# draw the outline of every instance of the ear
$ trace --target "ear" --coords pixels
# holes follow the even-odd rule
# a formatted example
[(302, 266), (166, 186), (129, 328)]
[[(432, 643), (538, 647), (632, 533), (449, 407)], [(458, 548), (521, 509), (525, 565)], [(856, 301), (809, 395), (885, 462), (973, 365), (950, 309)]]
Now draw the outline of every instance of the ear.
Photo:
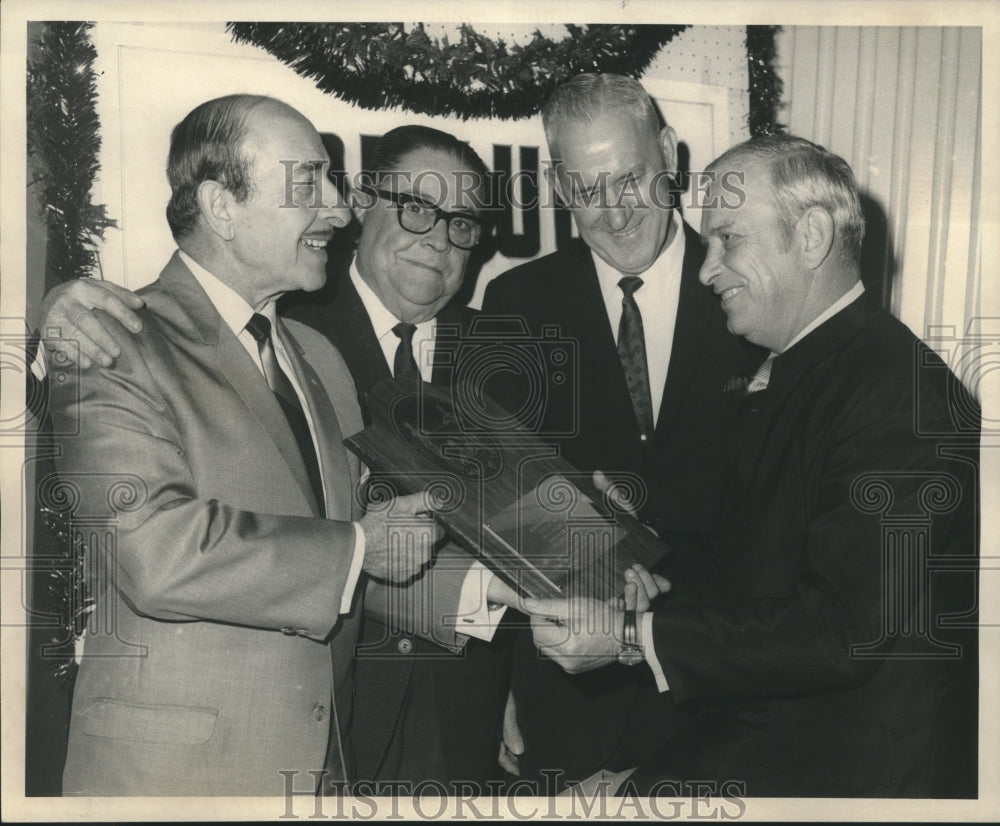
[(659, 138), (660, 142), (660, 146), (666, 163), (666, 170), (675, 175), (678, 171), (677, 154), (677, 137), (675, 132), (668, 124), (661, 129)]
[(829, 211), (819, 206), (809, 207), (799, 219), (796, 226), (796, 232), (800, 239), (804, 262), (810, 269), (818, 269), (828, 257), (832, 249), (835, 238), (835, 227), (833, 218)]
[(202, 218), (211, 230), (225, 241), (232, 241), (235, 236), (235, 227), (230, 208), (233, 202), (233, 195), (219, 181), (207, 180), (198, 185), (196, 198)]

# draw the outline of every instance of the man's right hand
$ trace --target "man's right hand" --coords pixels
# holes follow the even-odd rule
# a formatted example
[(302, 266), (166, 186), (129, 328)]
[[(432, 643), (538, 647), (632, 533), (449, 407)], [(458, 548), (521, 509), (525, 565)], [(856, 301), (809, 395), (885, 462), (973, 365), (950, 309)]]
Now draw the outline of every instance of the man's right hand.
[(365, 515), (360, 521), (365, 537), (365, 550), (363, 570), (377, 579), (401, 584), (416, 575), (429, 563), (435, 543), (443, 536), (443, 532), (432, 518), (428, 494), (422, 492), (396, 498)]
[[(60, 353), (70, 363), (79, 362), (80, 368), (87, 369), (95, 362), (107, 367), (120, 355), (119, 332), (108, 328), (94, 313), (93, 309), (101, 309), (117, 320), (128, 330), (134, 333), (141, 331), (142, 323), (134, 311), (146, 306), (143, 300), (127, 289), (109, 282), (85, 277), (71, 280), (50, 290), (41, 304), (39, 330), (49, 361), (55, 353)], [(50, 337), (49, 330), (57, 333)]]

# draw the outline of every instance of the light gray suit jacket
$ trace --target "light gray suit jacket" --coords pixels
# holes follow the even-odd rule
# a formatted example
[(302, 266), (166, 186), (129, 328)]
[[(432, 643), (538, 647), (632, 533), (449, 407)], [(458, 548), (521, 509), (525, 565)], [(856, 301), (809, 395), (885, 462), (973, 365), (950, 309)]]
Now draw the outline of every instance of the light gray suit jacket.
[(317, 424), (318, 456), (324, 475), (327, 519), (320, 519), (293, 433), (259, 370), (176, 254), (153, 285), (144, 290), (143, 333), (119, 336), (123, 352), (114, 368), (55, 372), (49, 377), (57, 432), (67, 433), (57, 465), (75, 530), (83, 539), (94, 604), (75, 690), (63, 791), (80, 795), (280, 795), (285, 789), (282, 770), (299, 771), (296, 788), (311, 786), (306, 770), (323, 768), (328, 748), (338, 774), (347, 762), (342, 737), (349, 727), (353, 656), (359, 609), (341, 617), (339, 608), (355, 543), (353, 520), (360, 516), (355, 494), (360, 468), (341, 440), (362, 428), (353, 382), (339, 354), (324, 337), (297, 323), (287, 322), (285, 338), (297, 376)]

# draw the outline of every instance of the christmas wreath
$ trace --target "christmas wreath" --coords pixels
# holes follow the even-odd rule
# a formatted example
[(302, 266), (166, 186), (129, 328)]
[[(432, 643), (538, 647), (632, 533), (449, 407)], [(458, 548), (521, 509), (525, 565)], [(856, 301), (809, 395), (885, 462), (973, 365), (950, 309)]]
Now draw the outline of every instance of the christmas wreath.
[(423, 22), (408, 28), (404, 23), (229, 23), (227, 28), (235, 41), (259, 46), (316, 84), (320, 90), (371, 110), (398, 106), (418, 114), (514, 119), (533, 116), (560, 82), (582, 72), (609, 72), (638, 77), (666, 43), (687, 26), (678, 25), (564, 25), (565, 35), (555, 40), (536, 29), (525, 44), (494, 39), (465, 24), (458, 26), (458, 40), (430, 37)]

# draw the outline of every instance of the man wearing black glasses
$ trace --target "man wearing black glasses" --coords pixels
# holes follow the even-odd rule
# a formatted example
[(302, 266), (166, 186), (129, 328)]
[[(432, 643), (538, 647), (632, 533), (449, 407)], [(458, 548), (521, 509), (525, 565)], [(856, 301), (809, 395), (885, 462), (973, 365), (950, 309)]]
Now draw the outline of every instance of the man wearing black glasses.
[[(486, 233), (481, 214), (488, 170), (473, 149), (450, 134), (424, 126), (403, 126), (386, 133), (376, 144), (367, 184), (354, 192), (353, 212), (361, 228), (355, 255), (347, 266), (328, 265), (328, 287), (311, 294), (290, 294), (279, 312), (321, 331), (338, 347), (352, 375), (365, 419), (367, 394), (377, 382), (390, 377), (447, 384), (453, 374), (447, 349), (458, 347), (476, 313), (452, 300), (461, 287), (472, 251)], [(446, 548), (438, 552), (433, 570), (435, 579), (448, 578), (459, 593), (457, 614), (462, 632), (439, 641), (451, 651), (388, 627), (395, 608), (368, 591), (355, 671), (355, 701), (351, 729), (356, 779), (384, 781), (467, 781), (484, 790), (485, 782), (502, 776), (496, 758), (509, 679), (503, 651), (489, 644), (503, 609), (491, 609), (488, 599), (503, 591), (498, 579), (462, 551)], [(139, 319), (128, 309), (141, 307), (141, 299), (113, 284), (82, 279), (52, 291), (42, 308), (42, 329), (62, 325), (64, 334), (80, 342), (80, 366), (89, 367), (88, 352), (106, 366), (119, 349), (112, 333), (91, 323), (85, 331), (76, 322), (96, 318), (85, 310), (98, 305), (133, 331)], [(469, 794), (470, 788), (450, 785), (447, 791)], [(400, 787), (385, 786), (381, 794), (406, 792)]]
[[(284, 313), (325, 333), (339, 349), (352, 372), (364, 416), (368, 416), (366, 397), (373, 386), (389, 376), (447, 384), (454, 373), (447, 349), (456, 347), (468, 331), (475, 312), (452, 300), (461, 287), (472, 251), (485, 233), (481, 212), (485, 204), (486, 165), (468, 145), (447, 133), (424, 126), (408, 125), (391, 130), (376, 143), (367, 184), (354, 192), (353, 212), (362, 227), (355, 255), (346, 272), (329, 274), (334, 296), (297, 294)], [(396, 633), (370, 616), (378, 607), (368, 602), (356, 669), (356, 695), (352, 737), (359, 778), (418, 781), (426, 779), (473, 782), (480, 786), (497, 777), (498, 736), (509, 683), (503, 653), (483, 640), (489, 640), (503, 611), (489, 611), (486, 601), (488, 573), (476, 563), (481, 579), (472, 571), (465, 577), (461, 608), (464, 630), (475, 636), (460, 653), (452, 655), (415, 636)], [(433, 574), (454, 576), (470, 558), (439, 556)]]

